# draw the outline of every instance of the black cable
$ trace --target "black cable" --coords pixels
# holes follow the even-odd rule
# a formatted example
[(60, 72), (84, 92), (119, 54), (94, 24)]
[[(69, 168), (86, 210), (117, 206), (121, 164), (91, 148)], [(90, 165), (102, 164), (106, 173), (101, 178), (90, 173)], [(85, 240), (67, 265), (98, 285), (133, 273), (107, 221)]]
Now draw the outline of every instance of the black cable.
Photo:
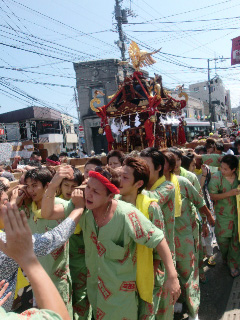
[[(205, 19), (201, 19), (197, 20), (197, 19), (192, 20), (174, 21), (165, 21), (153, 22), (156, 24), (173, 24), (190, 23), (203, 22), (216, 21), (229, 20), (236, 19), (240, 19), (240, 16), (235, 16), (237, 17), (231, 17), (219, 18)], [(128, 22), (127, 25), (135, 25), (148, 24), (150, 23), (151, 25), (151, 22)], [(161, 17), (160, 19), (162, 19)]]
[(202, 29), (197, 29), (179, 30), (125, 30), (129, 32), (140, 33), (173, 33), (190, 32), (205, 32), (214, 31), (231, 30), (239, 30), (239, 27), (231, 27), (227, 28), (220, 28)]

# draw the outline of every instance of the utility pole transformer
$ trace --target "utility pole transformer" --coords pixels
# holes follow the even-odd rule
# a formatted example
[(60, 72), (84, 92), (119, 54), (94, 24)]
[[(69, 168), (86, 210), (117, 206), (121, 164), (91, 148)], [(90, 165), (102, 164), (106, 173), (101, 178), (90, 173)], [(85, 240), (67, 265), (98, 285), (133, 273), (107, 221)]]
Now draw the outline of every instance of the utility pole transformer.
[[(125, 41), (125, 36), (122, 28), (122, 24), (126, 24), (128, 23), (127, 16), (127, 12), (125, 9), (121, 9), (121, 5), (120, 4), (121, 0), (115, 0), (115, 18), (117, 22), (117, 26), (119, 37), (119, 41), (118, 39), (117, 44), (120, 49), (121, 53), (121, 57), (122, 61), (126, 61), (126, 58), (125, 53), (126, 49), (124, 41)], [(123, 68), (124, 78), (127, 74), (126, 66), (124, 65), (123, 65)]]

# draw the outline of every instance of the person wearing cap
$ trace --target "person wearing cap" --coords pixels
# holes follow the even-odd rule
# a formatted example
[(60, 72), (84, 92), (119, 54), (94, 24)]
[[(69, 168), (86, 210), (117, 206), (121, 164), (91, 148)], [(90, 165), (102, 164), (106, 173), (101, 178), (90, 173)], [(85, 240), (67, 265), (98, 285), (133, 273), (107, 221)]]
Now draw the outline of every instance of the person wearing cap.
[[(175, 303), (180, 293), (180, 289), (176, 271), (172, 259), (171, 254), (164, 236), (163, 232), (151, 223), (136, 207), (129, 203), (114, 199), (114, 196), (119, 193), (120, 178), (116, 172), (110, 168), (104, 169), (98, 167), (93, 171), (89, 171), (89, 178), (85, 190), (85, 203), (86, 209), (80, 219), (79, 223), (83, 233), (86, 251), (86, 263), (88, 270), (87, 288), (88, 296), (90, 302), (93, 310), (94, 319), (119, 320), (126, 319), (133, 320), (137, 319), (138, 309), (136, 279), (136, 243), (141, 244), (153, 249), (155, 248), (162, 260), (168, 274), (168, 279), (165, 284), (166, 290), (171, 293), (172, 302)], [(63, 209), (55, 206), (51, 198), (55, 193), (57, 186), (53, 179), (54, 185), (50, 183), (43, 200), (45, 204), (42, 208), (42, 213), (45, 218), (52, 219), (58, 219), (63, 217)]]

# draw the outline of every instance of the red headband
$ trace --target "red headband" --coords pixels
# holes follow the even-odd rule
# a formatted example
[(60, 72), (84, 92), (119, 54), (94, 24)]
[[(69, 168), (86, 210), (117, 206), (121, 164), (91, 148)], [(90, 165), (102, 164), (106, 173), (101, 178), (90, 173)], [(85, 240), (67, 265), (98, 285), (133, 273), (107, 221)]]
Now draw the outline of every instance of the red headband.
[(53, 160), (47, 158), (46, 161), (50, 162), (52, 164), (56, 165), (60, 165), (61, 163), (57, 161), (53, 161)]
[(101, 182), (111, 193), (115, 194), (119, 194), (120, 192), (118, 188), (113, 184), (105, 177), (98, 172), (94, 171), (89, 171), (89, 177), (95, 178)]

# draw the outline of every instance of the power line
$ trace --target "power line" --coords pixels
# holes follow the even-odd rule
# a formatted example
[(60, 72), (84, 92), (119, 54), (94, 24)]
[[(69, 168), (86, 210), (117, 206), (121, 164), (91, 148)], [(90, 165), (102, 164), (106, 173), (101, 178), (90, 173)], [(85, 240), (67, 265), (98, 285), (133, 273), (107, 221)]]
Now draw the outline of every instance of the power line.
[[(216, 21), (229, 20), (236, 19), (240, 19), (240, 16), (235, 16), (237, 17), (232, 17), (218, 18), (206, 19), (202, 19), (196, 20), (198, 19), (191, 20), (173, 21), (156, 21), (155, 24), (173, 24), (190, 23), (203, 22)], [(151, 24), (151, 22), (149, 21), (143, 22), (132, 22), (126, 23), (129, 25), (138, 25)], [(164, 18), (160, 18), (158, 19), (162, 19)]]
[(239, 30), (239, 27), (231, 27), (227, 28), (218, 28), (200, 29), (196, 29), (172, 30), (125, 30), (129, 32), (140, 33), (173, 33), (190, 32), (203, 32), (214, 31), (231, 30)]
[(38, 11), (20, 3), (14, 0), (10, 0), (13, 2), (23, 7), (28, 10), (32, 11), (38, 14), (59, 24), (63, 26), (71, 29), (75, 31), (79, 32), (84, 35), (94, 39), (95, 40), (100, 41), (100, 42), (108, 45), (112, 47), (116, 50), (115, 46), (108, 43), (84, 32), (66, 24), (58, 20), (48, 16)]
[(1, 75), (0, 79), (4, 79), (18, 82), (29, 83), (44, 85), (55, 86), (66, 88), (74, 88), (74, 86), (67, 85), (61, 84), (49, 83), (45, 82), (41, 82), (33, 80), (26, 80), (13, 78), (7, 77), (2, 77)]
[(202, 7), (195, 9), (186, 11), (179, 13), (166, 16), (159, 18), (157, 18), (145, 21), (146, 22), (152, 22), (154, 21), (168, 18), (173, 17), (184, 14), (189, 13), (196, 12), (194, 11), (199, 11), (205, 9), (207, 9), (211, 7), (218, 6), (221, 4), (223, 4), (233, 1), (231, 0), (224, 0), (226, 1), (219, 2), (215, 4), (210, 5), (203, 7)]

